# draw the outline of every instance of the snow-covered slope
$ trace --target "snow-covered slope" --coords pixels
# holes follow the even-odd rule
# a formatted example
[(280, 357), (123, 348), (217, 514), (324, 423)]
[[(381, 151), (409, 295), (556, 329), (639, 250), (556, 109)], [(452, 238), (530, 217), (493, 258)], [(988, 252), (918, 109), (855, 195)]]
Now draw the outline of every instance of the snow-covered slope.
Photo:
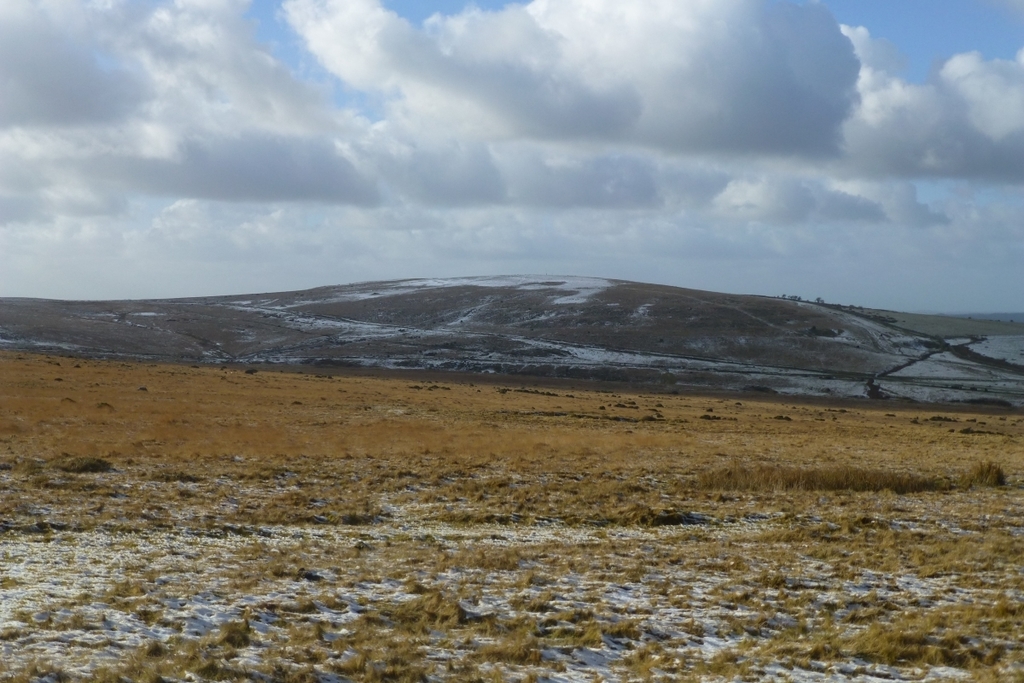
[(659, 383), (663, 387), (686, 386), (840, 396), (901, 396), (923, 400), (1002, 400), (1024, 403), (1024, 324), (984, 322), (984, 334), (973, 335), (970, 321), (956, 320), (957, 340), (934, 333), (948, 320), (934, 316), (906, 316), (765, 297), (732, 295), (597, 278), (535, 276), (510, 276), (361, 283), (295, 292), (173, 300), (78, 302), (0, 298), (0, 349), (53, 351), (98, 356), (209, 362), (346, 365), (449, 370)]

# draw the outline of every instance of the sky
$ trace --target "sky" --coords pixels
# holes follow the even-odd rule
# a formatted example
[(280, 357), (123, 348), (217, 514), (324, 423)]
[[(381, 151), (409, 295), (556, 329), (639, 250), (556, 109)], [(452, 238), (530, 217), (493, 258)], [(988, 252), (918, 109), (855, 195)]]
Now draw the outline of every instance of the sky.
[(1024, 0), (535, 0), (525, 3), (391, 0), (4, 0), (0, 5), (0, 296), (94, 299), (170, 297), (291, 290), (369, 280), (507, 274), (599, 276), (739, 293), (786, 295), (899, 310), (977, 313), (1024, 310)]

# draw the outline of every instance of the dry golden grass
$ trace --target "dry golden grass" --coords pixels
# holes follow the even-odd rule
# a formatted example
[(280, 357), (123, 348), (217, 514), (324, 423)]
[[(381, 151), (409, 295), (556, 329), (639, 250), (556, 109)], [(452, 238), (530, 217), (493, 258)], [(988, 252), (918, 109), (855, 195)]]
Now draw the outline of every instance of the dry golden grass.
[[(36, 632), (93, 632), (101, 622), (80, 612), (97, 599), (147, 625), (180, 628), (165, 585), (190, 595), (212, 580), (220, 594), (289, 594), (291, 598), (267, 598), (200, 639), (182, 634), (141, 648), (92, 676), (149, 680), (192, 673), (221, 680), (246, 678), (239, 652), (259, 652), (271, 680), (315, 680), (316, 671), (363, 680), (525, 680), (572, 665), (575, 651), (623, 649), (608, 674), (635, 680), (765, 676), (769, 662), (800, 668), (854, 660), (900, 667), (955, 666), (983, 679), (1015, 676), (1024, 655), (1011, 645), (1024, 630), (1024, 610), (1004, 596), (1022, 594), (1024, 423), (1020, 412), (863, 402), (834, 403), (646, 393), (500, 379), (343, 376), (134, 364), (0, 353), (0, 536), (45, 542), (104, 534), (136, 560), (100, 593), (49, 606), (46, 622), (26, 611), (0, 633), (0, 644), (28, 642)], [(212, 539), (201, 568), (145, 545), (158, 534)], [(0, 665), (0, 680), (30, 680), (61, 666), (23, 658)], [(0, 567), (0, 596), (32, 581)], [(711, 636), (732, 644), (705, 658), (697, 644)], [(190, 567), (168, 585), (155, 566)], [(625, 603), (608, 597), (623, 586), (642, 591)], [(284, 541), (281, 526), (300, 530), (301, 540)], [(63, 607), (75, 617), (53, 617)]]
[[(787, 490), (879, 492), (886, 491), (901, 494), (948, 490), (951, 486), (948, 481), (937, 476), (929, 477), (911, 473), (837, 465), (826, 468), (771, 465), (764, 464), (749, 466), (737, 461), (726, 467), (706, 471), (697, 476), (697, 484), (700, 488), (742, 491), (783, 491)], [(999, 470), (989, 462), (976, 467), (964, 480), (986, 482), (993, 478), (988, 474), (991, 469)], [(982, 473), (975, 475), (979, 467), (983, 468)]]

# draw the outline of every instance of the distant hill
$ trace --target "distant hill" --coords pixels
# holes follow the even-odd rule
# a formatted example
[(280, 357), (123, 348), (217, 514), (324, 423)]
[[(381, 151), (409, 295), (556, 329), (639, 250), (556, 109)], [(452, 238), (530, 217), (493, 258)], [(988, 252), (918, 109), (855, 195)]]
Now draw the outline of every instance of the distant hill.
[(874, 310), (758, 296), (743, 296), (599, 278), (512, 276), (361, 283), (290, 292), (180, 299), (82, 302), (29, 299), (0, 299), (0, 349), (184, 362), (409, 368), (647, 383), (665, 390), (696, 388), (758, 391), (784, 394), (1024, 404), (1024, 324)]

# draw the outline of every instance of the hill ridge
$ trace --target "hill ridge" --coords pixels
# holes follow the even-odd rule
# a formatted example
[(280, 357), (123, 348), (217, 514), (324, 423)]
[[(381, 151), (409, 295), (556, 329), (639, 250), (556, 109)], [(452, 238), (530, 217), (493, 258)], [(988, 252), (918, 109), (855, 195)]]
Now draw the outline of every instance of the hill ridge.
[(649, 383), (664, 388), (757, 389), (797, 395), (890, 397), (924, 401), (990, 400), (1024, 405), (1024, 324), (883, 311), (782, 298), (721, 293), (597, 277), (510, 275), (375, 281), (284, 292), (179, 298), (107, 301), (64, 301), (18, 298), (0, 299), (0, 350), (42, 351), (101, 357), (175, 361), (429, 369)]

